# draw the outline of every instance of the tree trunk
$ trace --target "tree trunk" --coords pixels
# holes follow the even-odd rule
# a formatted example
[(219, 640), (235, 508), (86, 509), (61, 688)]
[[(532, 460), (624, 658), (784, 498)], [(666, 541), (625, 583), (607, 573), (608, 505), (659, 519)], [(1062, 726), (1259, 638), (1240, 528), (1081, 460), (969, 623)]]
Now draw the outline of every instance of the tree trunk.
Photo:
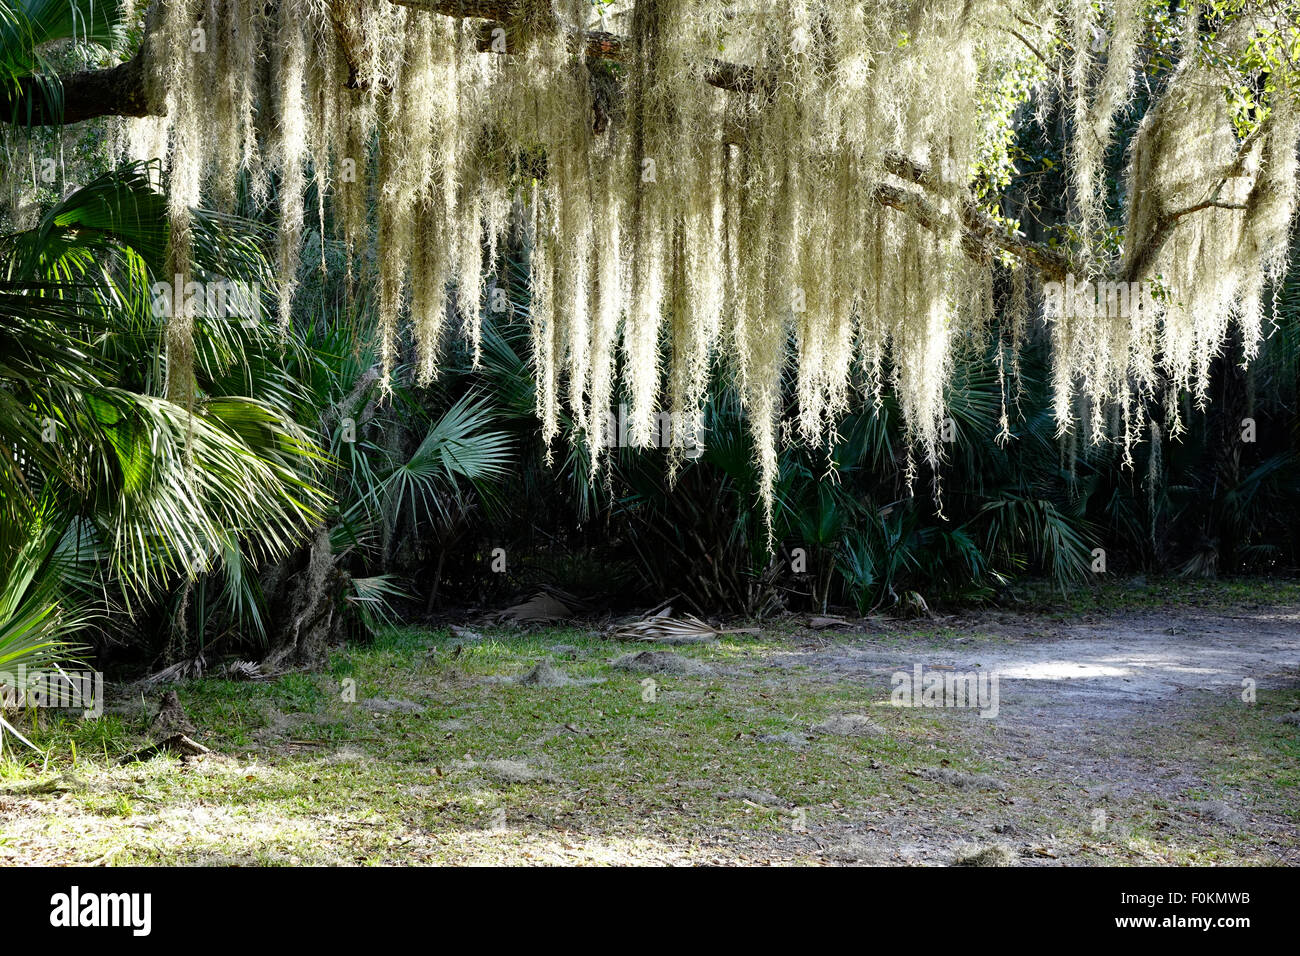
[(343, 616), (342, 593), (347, 581), (346, 573), (336, 567), (330, 544), (328, 527), (321, 526), (308, 546), (274, 569), (266, 590), (267, 604), (273, 610), (270, 630), (270, 647), (263, 662), (264, 670), (271, 671), (292, 668), (320, 669), (327, 660), (329, 646), (342, 637)]

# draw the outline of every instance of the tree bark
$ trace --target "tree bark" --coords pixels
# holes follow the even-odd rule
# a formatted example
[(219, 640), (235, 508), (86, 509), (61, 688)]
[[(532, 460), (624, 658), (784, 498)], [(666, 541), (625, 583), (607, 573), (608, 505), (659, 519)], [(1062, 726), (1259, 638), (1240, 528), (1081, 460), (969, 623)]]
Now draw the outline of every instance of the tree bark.
[(40, 89), (40, 80), (49, 81), (48, 77), (25, 77), (20, 80), (17, 89), (0, 96), (0, 114), (25, 127), (68, 125), (104, 116), (144, 117), (157, 114), (146, 94), (143, 44), (132, 58), (121, 64), (107, 69), (80, 71), (60, 76), (62, 110)]
[(317, 531), (310, 544), (279, 567), (266, 588), (267, 605), (274, 609), (283, 608), (284, 612), (272, 614), (268, 652), (263, 662), (263, 669), (268, 672), (289, 668), (319, 669), (326, 663), (330, 645), (342, 638), (342, 605), (346, 574), (336, 567), (330, 544), (328, 527), (322, 526)]

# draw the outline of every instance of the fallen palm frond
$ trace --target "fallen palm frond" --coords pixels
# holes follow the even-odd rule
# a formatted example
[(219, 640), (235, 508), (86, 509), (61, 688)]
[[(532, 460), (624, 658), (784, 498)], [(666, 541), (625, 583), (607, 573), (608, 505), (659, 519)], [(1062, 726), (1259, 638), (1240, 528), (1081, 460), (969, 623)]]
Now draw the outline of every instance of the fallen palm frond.
[(237, 660), (227, 664), (223, 671), (224, 678), (233, 681), (260, 681), (265, 680), (267, 675), (263, 673), (259, 664), (253, 661)]
[(609, 635), (617, 639), (673, 644), (708, 643), (725, 634), (758, 634), (757, 628), (725, 629), (716, 628), (691, 615), (675, 618), (671, 616), (672, 608), (666, 607), (654, 615), (615, 628)]
[(168, 666), (157, 672), (142, 679), (140, 683), (146, 686), (153, 686), (177, 683), (187, 680), (201, 678), (207, 670), (207, 664), (205, 656), (201, 653), (191, 659), (179, 661)]
[(527, 600), (505, 609), (492, 616), (493, 620), (499, 622), (532, 623), (548, 622), (566, 619), (574, 616), (579, 608), (579, 601), (561, 592), (540, 591)]

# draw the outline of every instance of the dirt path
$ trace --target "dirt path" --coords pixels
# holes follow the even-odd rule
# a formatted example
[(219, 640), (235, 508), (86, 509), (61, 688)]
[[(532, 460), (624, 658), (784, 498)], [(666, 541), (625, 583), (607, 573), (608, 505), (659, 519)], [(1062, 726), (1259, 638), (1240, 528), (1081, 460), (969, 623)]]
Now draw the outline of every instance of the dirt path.
[[(882, 816), (865, 841), (859, 827), (828, 834), (830, 854), (873, 862), (939, 862), (952, 857), (954, 844), (984, 829), (991, 843), (1009, 844), (1022, 857), (1047, 862), (1077, 856), (1090, 862), (1120, 854), (1114, 839), (1131, 851), (1143, 832), (1158, 832), (1166, 845), (1171, 832), (1230, 855), (1266, 862), (1300, 862), (1293, 793), (1273, 791), (1270, 783), (1294, 780), (1296, 698), (1285, 696), (1266, 709), (1245, 702), (1251, 691), (1285, 693), (1300, 685), (1300, 607), (1224, 612), (1184, 609), (1155, 613), (1124, 613), (1071, 624), (1049, 624), (1039, 618), (1004, 615), (965, 618), (944, 628), (965, 635), (937, 647), (932, 637), (841, 641), (779, 654), (774, 662), (818, 679), (857, 680), (886, 692), (892, 675), (918, 665), (998, 675), (999, 708), (996, 719), (982, 719), (972, 710), (922, 710), (941, 722), (944, 738), (961, 740), (993, 773), (983, 799), (953, 815), (941, 807), (924, 807)], [(1282, 760), (1257, 745), (1260, 733), (1290, 735)], [(1265, 786), (1249, 785), (1256, 773)]]
[(843, 674), (875, 675), (888, 682), (890, 674), (918, 663), (953, 667), (957, 671), (987, 670), (998, 674), (1006, 724), (1051, 734), (1064, 729), (1072, 734), (1081, 726), (1102, 729), (1107, 722), (1138, 714), (1151, 716), (1185, 702), (1188, 691), (1205, 691), (1239, 699), (1246, 678), (1263, 687), (1292, 686), (1300, 675), (1300, 607), (1228, 614), (1201, 611), (1125, 614), (1084, 624), (1045, 626), (1040, 619), (1006, 616), (968, 619), (952, 626), (953, 630), (977, 632), (983, 639), (959, 638), (953, 647), (931, 648), (911, 640), (903, 647), (868, 642), (851, 647), (795, 652), (778, 659)]

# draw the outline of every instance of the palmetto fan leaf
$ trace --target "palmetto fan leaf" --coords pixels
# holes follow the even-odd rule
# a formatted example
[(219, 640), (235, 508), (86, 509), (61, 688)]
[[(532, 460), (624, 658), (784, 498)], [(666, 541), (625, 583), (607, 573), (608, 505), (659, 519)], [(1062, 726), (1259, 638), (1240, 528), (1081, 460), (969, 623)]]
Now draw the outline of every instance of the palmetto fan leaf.
[(284, 555), (296, 544), (320, 511), (321, 495), (304, 466), (324, 460), (300, 431), (272, 410), (250, 399), (228, 398), (206, 402), (192, 413), (160, 398), (110, 390), (93, 406), (113, 448), (94, 505), (117, 571), (125, 578), (152, 584), (159, 575), (202, 572), (221, 556), (222, 542), (237, 536), (257, 560)]
[(61, 605), (60, 577), (78, 557), (61, 548), (63, 525), (58, 509), (47, 499), (38, 505), (32, 520), (23, 525), (9, 522), (0, 523), (0, 552), (12, 558), (0, 566), (0, 673), (11, 673), (18, 664), (31, 668), (43, 667), (65, 658), (74, 648), (71, 638), (85, 621), (85, 615), (67, 612)]
[(435, 423), (410, 459), (392, 471), (383, 481), (381, 493), (386, 515), (391, 522), (399, 512), (407, 508), (411, 515), (444, 516), (450, 499), (456, 497), (457, 479), (463, 479), (481, 489), (489, 482), (502, 478), (507, 472), (511, 458), (508, 434), (488, 430), (492, 420), (492, 412), (486, 400), (468, 393), (458, 401)]
[[(253, 561), (290, 551), (322, 510), (325, 498), (313, 479), (323, 456), (283, 408), (244, 397), (197, 397), (189, 409), (148, 393), (151, 377), (139, 375), (158, 346), (162, 317), (152, 311), (149, 289), (164, 261), (167, 233), (164, 198), (153, 188), (154, 169), (138, 163), (101, 177), (57, 204), (32, 229), (0, 238), (0, 493), (7, 522), (26, 523), (40, 489), (50, 489), (66, 515), (84, 515), (94, 523), (110, 566), (125, 591), (139, 593), (168, 575), (198, 573), (220, 556), (222, 542), (238, 541)], [(200, 267), (221, 268), (256, 284), (268, 275), (252, 241), (235, 237), (236, 222), (225, 217), (199, 216)], [(247, 334), (224, 316), (203, 316), (198, 331), (219, 330), (221, 358), (229, 364), (239, 358)]]

